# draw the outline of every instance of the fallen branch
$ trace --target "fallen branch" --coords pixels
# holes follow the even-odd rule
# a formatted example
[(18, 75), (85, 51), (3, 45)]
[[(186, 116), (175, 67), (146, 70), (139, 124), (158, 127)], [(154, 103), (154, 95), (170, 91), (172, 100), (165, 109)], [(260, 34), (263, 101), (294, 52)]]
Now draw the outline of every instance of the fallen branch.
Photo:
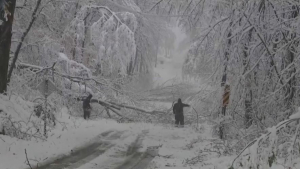
[(25, 152), (27, 164), (30, 168), (31, 169), (33, 169), (28, 159), (27, 152), (25, 148)]
[[(18, 132), (16, 136), (16, 137), (20, 139), (31, 138), (40, 139), (44, 141), (45, 141), (45, 138), (44, 138), (39, 135), (35, 135), (40, 132), (39, 131), (37, 128), (37, 132), (33, 134), (30, 134), (21, 130), (22, 127), (21, 122), (24, 122), (22, 123), (26, 124), (26, 122), (22, 121), (12, 121), (10, 116), (8, 117), (4, 117), (3, 120), (5, 120), (11, 124), (10, 126), (10, 128), (11, 126), (14, 131), (14, 132)], [(17, 127), (16, 128), (15, 123), (18, 123), (19, 125), (19, 127)], [(27, 132), (29, 129), (28, 127)]]
[(198, 164), (196, 163), (200, 163), (204, 161), (205, 157), (207, 157), (207, 154), (199, 154), (201, 155), (197, 155), (197, 156), (190, 159), (186, 158), (188, 159), (184, 160), (184, 164), (193, 165)]
[(128, 118), (123, 116), (117, 111), (119, 110), (116, 110), (110, 107), (107, 107), (108, 110), (110, 110), (119, 116), (123, 118), (125, 118), (130, 119)]
[(173, 157), (173, 155), (159, 155), (161, 154), (153, 155), (151, 154), (146, 152), (146, 155), (148, 155), (152, 157), (160, 157), (164, 158), (169, 159)]
[[(91, 99), (90, 103), (97, 103), (104, 107), (105, 107), (106, 110), (109, 117), (111, 118), (109, 113), (109, 109), (110, 110), (119, 116), (123, 118), (125, 118), (131, 120), (130, 118), (125, 117), (122, 115), (121, 114), (118, 110), (121, 110), (121, 108), (107, 102), (103, 101), (99, 99)], [(85, 99), (82, 98), (76, 98), (82, 101)]]
[[(91, 99), (91, 101), (89, 102), (93, 103), (97, 103), (103, 106), (104, 107), (115, 108), (113, 109), (121, 110), (121, 108), (115, 105), (109, 103), (101, 100), (99, 99)], [(83, 99), (82, 100), (83, 102)]]
[[(122, 104), (118, 104), (113, 102), (107, 102), (102, 100), (96, 99), (91, 99), (91, 103), (97, 103), (105, 107), (113, 108), (119, 110), (122, 108), (125, 108), (133, 110), (138, 111), (149, 114), (151, 114), (151, 115), (160, 113), (161, 114), (165, 114), (165, 112), (161, 111), (152, 110), (152, 111), (147, 110), (131, 106)], [(114, 87), (109, 86), (109, 84), (104, 84), (93, 78), (85, 78), (74, 76), (67, 75), (54, 71), (55, 72), (52, 72), (58, 76), (68, 79), (72, 81), (80, 82), (83, 81), (94, 81), (96, 84), (106, 86), (111, 89), (115, 91), (120, 93), (124, 93), (124, 92), (114, 88)], [(52, 69), (52, 71), (55, 64), (53, 66), (44, 68), (39, 66), (27, 64), (25, 63), (20, 63), (18, 66), (21, 68), (30, 68), (35, 70), (37, 74), (38, 73), (41, 72), (45, 70)], [(77, 100), (83, 101), (83, 98), (77, 98)], [(61, 91), (58, 92), (62, 93)]]
[(150, 111), (135, 107), (127, 105), (119, 104), (115, 103), (110, 101), (109, 103), (113, 104), (111, 105), (116, 105), (116, 106), (129, 109), (138, 111), (149, 114), (154, 115), (152, 114), (159, 113), (163, 114), (166, 112), (154, 110)]
[(0, 137), (0, 139), (4, 142), (6, 141)]
[[(149, 114), (154, 115), (152, 114), (158, 113), (165, 114), (165, 112), (161, 111), (154, 110), (150, 111), (135, 107), (127, 105), (115, 103), (115, 102), (108, 101), (108, 102), (98, 99), (91, 99), (91, 103), (97, 103), (103, 106), (104, 107), (108, 107), (109, 109), (113, 108), (119, 110), (121, 110), (121, 108), (124, 108), (138, 111)], [(83, 101), (83, 98), (78, 98), (82, 101)]]

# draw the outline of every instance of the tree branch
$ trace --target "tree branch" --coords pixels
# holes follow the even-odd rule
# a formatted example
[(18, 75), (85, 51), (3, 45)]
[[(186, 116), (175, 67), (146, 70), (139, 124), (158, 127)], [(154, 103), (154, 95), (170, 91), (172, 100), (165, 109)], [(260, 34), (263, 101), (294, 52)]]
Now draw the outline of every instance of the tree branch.
[(31, 169), (32, 169), (32, 167), (28, 159), (27, 152), (25, 148), (25, 152), (27, 164), (30, 168)]
[(157, 2), (149, 11), (149, 12), (153, 10), (156, 6), (160, 4), (163, 0), (161, 0)]
[[(258, 142), (258, 144), (262, 142), (264, 140), (268, 139), (271, 134), (270, 130), (267, 134), (265, 134), (249, 143), (247, 146), (245, 146), (243, 150), (239, 153), (233, 161), (231, 165), (233, 167), (235, 161), (244, 153), (246, 149), (252, 147), (250, 146), (254, 145), (254, 143)], [(292, 118), (294, 119), (289, 119), (285, 121), (283, 121), (278, 124), (277, 124), (276, 128), (276, 132), (280, 130), (286, 126), (287, 125), (293, 122), (298, 121), (300, 120), (300, 118)]]
[(271, 51), (268, 47), (262, 36), (259, 31), (256, 27), (256, 26), (251, 23), (249, 19), (246, 15), (247, 14), (243, 13), (244, 17), (246, 18), (248, 23), (254, 28), (259, 38), (263, 44), (265, 48), (266, 49), (268, 54), (270, 55), (271, 63), (272, 67), (274, 67), (274, 69), (278, 78), (280, 79), (280, 83), (283, 85), (284, 84), (282, 80), (278, 70), (275, 64), (275, 62), (273, 58), (274, 54), (273, 55)]
[(150, 111), (143, 109), (127, 105), (119, 104), (112, 102), (108, 102), (119, 107), (121, 107), (133, 110), (138, 111), (149, 114), (154, 115), (152, 114), (156, 114), (160, 113), (163, 114), (166, 112), (158, 111), (154, 110)]

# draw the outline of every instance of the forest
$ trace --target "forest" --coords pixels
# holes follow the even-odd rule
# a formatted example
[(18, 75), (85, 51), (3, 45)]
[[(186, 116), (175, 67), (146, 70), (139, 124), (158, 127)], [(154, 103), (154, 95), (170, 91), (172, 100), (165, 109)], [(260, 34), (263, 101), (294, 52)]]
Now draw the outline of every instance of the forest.
[[(54, 153), (42, 154), (33, 143), (38, 141), (41, 147), (55, 143), (63, 145), (64, 136), (74, 140), (78, 139), (78, 143), (72, 143), (72, 147), (80, 147), (88, 141), (76, 135), (90, 132), (91, 139), (112, 127), (121, 141), (124, 136), (120, 131), (124, 128), (124, 132), (134, 132), (136, 136), (135, 143), (133, 136), (117, 144), (136, 145), (141, 144), (148, 148), (144, 152), (149, 154), (149, 147), (157, 149), (151, 160), (137, 168), (210, 168), (247, 169), (300, 169), (300, 4), (300, 0), (60, 0), (0, 0), (0, 165), (5, 162), (4, 169), (42, 168), (53, 162), (52, 158), (72, 150), (66, 148)], [(185, 128), (174, 128), (173, 107), (179, 97), (191, 107), (184, 109)], [(148, 143), (152, 139), (173, 141), (181, 138), (180, 147), (174, 142), (174, 149), (184, 150), (186, 157), (180, 157), (162, 142)], [(92, 93), (91, 105), (92, 111), (90, 120), (84, 120), (82, 102)], [(73, 164), (68, 168), (95, 168), (87, 163)], [(125, 156), (129, 162), (122, 164), (121, 168), (128, 168), (136, 150), (132, 150), (132, 154)], [(16, 153), (19, 161), (12, 165), (12, 158)], [(100, 153), (95, 150), (93, 160), (100, 158)], [(162, 133), (172, 133), (172, 139)], [(4, 155), (12, 150), (14, 155)], [(162, 159), (169, 160), (167, 164), (162, 163)], [(33, 156), (48, 160), (37, 159), (33, 160)], [(112, 165), (106, 168), (119, 168)], [(97, 131), (96, 127), (101, 127), (101, 131)], [(189, 143), (185, 143), (184, 138), (188, 139)]]

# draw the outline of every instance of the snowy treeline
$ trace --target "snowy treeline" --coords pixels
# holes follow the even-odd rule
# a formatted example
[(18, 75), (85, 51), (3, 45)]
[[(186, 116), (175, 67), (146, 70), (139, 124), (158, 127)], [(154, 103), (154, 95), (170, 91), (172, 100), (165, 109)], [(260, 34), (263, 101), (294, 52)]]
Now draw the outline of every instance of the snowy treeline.
[[(17, 68), (13, 71), (10, 71), (8, 79), (10, 79), (10, 73), (13, 72), (10, 85), (9, 92), (18, 88), (19, 83), (15, 82), (26, 80), (26, 78), (35, 78), (41, 76), (35, 76), (34, 72), (30, 71), (33, 66), (50, 67), (56, 62), (60, 62), (55, 66), (56, 76), (62, 77), (62, 75), (75, 76), (82, 78), (78, 86), (85, 84), (87, 80), (96, 79), (107, 87), (113, 88), (119, 90), (122, 85), (127, 84), (133, 79), (138, 80), (139, 74), (147, 75), (148, 81), (152, 78), (152, 70), (155, 64), (160, 45), (164, 43), (162, 40), (166, 31), (166, 23), (164, 18), (148, 15), (145, 10), (146, 4), (142, 5), (132, 0), (114, 1), (88, 1), (82, 0), (60, 1), (45, 1), (25, 0), (23, 1), (17, 1), (14, 20), (10, 63), (11, 63), (10, 69), (12, 69), (16, 63)], [(94, 89), (98, 85), (94, 85), (92, 91), (101, 90), (103, 95), (110, 95), (117, 91), (109, 92), (103, 91), (103, 88)], [(89, 76), (78, 73), (83, 67), (89, 72)], [(70, 62), (67, 64), (62, 61), (62, 55), (66, 56)], [(32, 65), (30, 70), (26, 65), (27, 64)], [(56, 83), (65, 83), (64, 80)], [(74, 66), (81, 64), (81, 66)]]
[[(110, 105), (109, 101), (125, 103), (132, 105), (137, 105), (140, 98), (135, 92), (144, 88), (151, 87), (152, 81), (152, 70), (157, 60), (157, 55), (163, 38), (167, 23), (163, 18), (149, 15), (143, 10), (145, 6), (137, 3), (133, 0), (112, 1), (108, 0), (100, 1), (89, 1), (81, 0), (61, 1), (23, 0), (19, 1), (11, 0), (2, 0), (0, 4), (0, 21), (1, 39), (10, 40), (10, 29), (12, 28), (11, 48), (9, 41), (1, 41), (0, 58), (0, 83), (1, 93), (5, 93), (10, 96), (15, 95), (35, 103), (34, 107), (38, 109), (41, 105), (45, 107), (43, 97), (38, 90), (38, 85), (48, 78), (56, 87), (57, 91), (48, 98), (49, 104), (47, 110), (50, 114), (55, 113), (57, 109), (63, 106), (68, 107), (72, 115), (81, 117), (82, 107), (80, 101), (88, 92), (94, 94), (94, 99), (105, 100), (100, 109), (94, 109), (100, 112), (109, 106), (121, 109), (116, 106)], [(12, 17), (15, 22), (10, 22)], [(6, 49), (4, 54), (2, 49)], [(133, 110), (128, 112), (133, 114)]]
[[(59, 52), (65, 53), (69, 58), (77, 62), (82, 63), (91, 69), (97, 75), (111, 76), (111, 74), (120, 75), (125, 75), (143, 71), (143, 72), (150, 71), (154, 61), (156, 58), (156, 54), (160, 39), (158, 37), (158, 24), (150, 24), (159, 19), (147, 18), (138, 13), (142, 10), (131, 0), (115, 2), (105, 1), (73, 1), (44, 1), (39, 5), (37, 13), (37, 19), (26, 37), (20, 53), (22, 61), (41, 66), (50, 65), (52, 61), (56, 59), (55, 54)], [(18, 1), (16, 11), (16, 23), (13, 28), (17, 31), (14, 35), (13, 52), (15, 47), (19, 42), (18, 40), (23, 31), (22, 28), (26, 27), (28, 23), (32, 18), (28, 9), (36, 5), (36, 1)]]
[[(299, 1), (279, 0), (251, 0), (247, 1), (233, 0), (213, 0), (209, 1), (195, 0), (185, 1), (159, 1), (150, 9), (154, 13), (160, 14), (179, 15), (178, 20), (192, 39), (192, 44), (183, 68), (184, 75), (201, 79), (215, 87), (216, 91), (211, 94), (214, 99), (214, 108), (210, 112), (215, 116), (221, 116), (215, 121), (217, 124), (216, 129), (222, 137), (232, 141), (233, 148), (240, 148), (263, 132), (269, 127), (275, 126), (280, 122), (288, 119), (290, 115), (296, 113), (299, 105), (299, 62), (299, 30), (300, 16)], [(292, 160), (299, 157), (299, 145), (293, 143), (293, 157), (287, 155), (285, 151), (272, 152), (272, 147), (280, 146), (283, 142), (277, 141), (277, 133), (273, 131), (272, 138), (265, 140), (263, 144), (252, 149), (250, 155), (255, 152), (260, 155), (252, 155), (247, 168), (265, 168), (270, 167), (276, 156), (285, 159), (284, 163), (289, 166), (293, 165)], [(283, 137), (290, 141), (299, 142), (299, 129), (295, 126), (299, 123), (291, 123), (292, 130), (284, 130), (286, 136), (280, 135), (279, 140)], [(224, 105), (225, 89), (227, 85), (229, 90), (229, 105)], [(262, 147), (266, 148), (268, 143), (268, 152), (259, 151)], [(260, 160), (270, 164), (261, 166)], [(264, 155), (268, 156), (269, 158), (263, 158)], [(259, 160), (252, 158), (262, 158)]]

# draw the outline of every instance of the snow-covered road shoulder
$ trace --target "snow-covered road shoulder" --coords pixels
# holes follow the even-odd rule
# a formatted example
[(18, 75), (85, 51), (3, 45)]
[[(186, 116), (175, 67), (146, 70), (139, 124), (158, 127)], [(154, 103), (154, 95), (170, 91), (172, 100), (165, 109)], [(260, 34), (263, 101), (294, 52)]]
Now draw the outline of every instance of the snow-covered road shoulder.
[(66, 109), (62, 109), (61, 116), (59, 120), (58, 126), (50, 132), (47, 141), (32, 139), (27, 141), (18, 139), (3, 135), (0, 135), (1, 139), (0, 140), (0, 159), (1, 169), (16, 169), (27, 168), (29, 167), (26, 161), (25, 149), (26, 149), (29, 162), (34, 167), (53, 160), (62, 156), (70, 154), (75, 149), (89, 144), (95, 141), (102, 132), (109, 130), (124, 131), (130, 129), (121, 125), (114, 121), (110, 120), (84, 120), (81, 118), (75, 118), (68, 115)]
[[(225, 156), (221, 157), (217, 154), (212, 151), (214, 151), (212, 146), (211, 140), (217, 140), (211, 137), (211, 132), (210, 130), (211, 126), (206, 124), (201, 124), (202, 131), (196, 131), (188, 126), (184, 128), (164, 127), (156, 127), (152, 129), (146, 137), (144, 141), (144, 147), (159, 147), (158, 155), (154, 159), (148, 167), (148, 169), (160, 168), (161, 169), (168, 168), (189, 169), (193, 168), (210, 169), (222, 169), (230, 167), (230, 163), (235, 156)], [(203, 151), (211, 148), (212, 152), (205, 152)]]

